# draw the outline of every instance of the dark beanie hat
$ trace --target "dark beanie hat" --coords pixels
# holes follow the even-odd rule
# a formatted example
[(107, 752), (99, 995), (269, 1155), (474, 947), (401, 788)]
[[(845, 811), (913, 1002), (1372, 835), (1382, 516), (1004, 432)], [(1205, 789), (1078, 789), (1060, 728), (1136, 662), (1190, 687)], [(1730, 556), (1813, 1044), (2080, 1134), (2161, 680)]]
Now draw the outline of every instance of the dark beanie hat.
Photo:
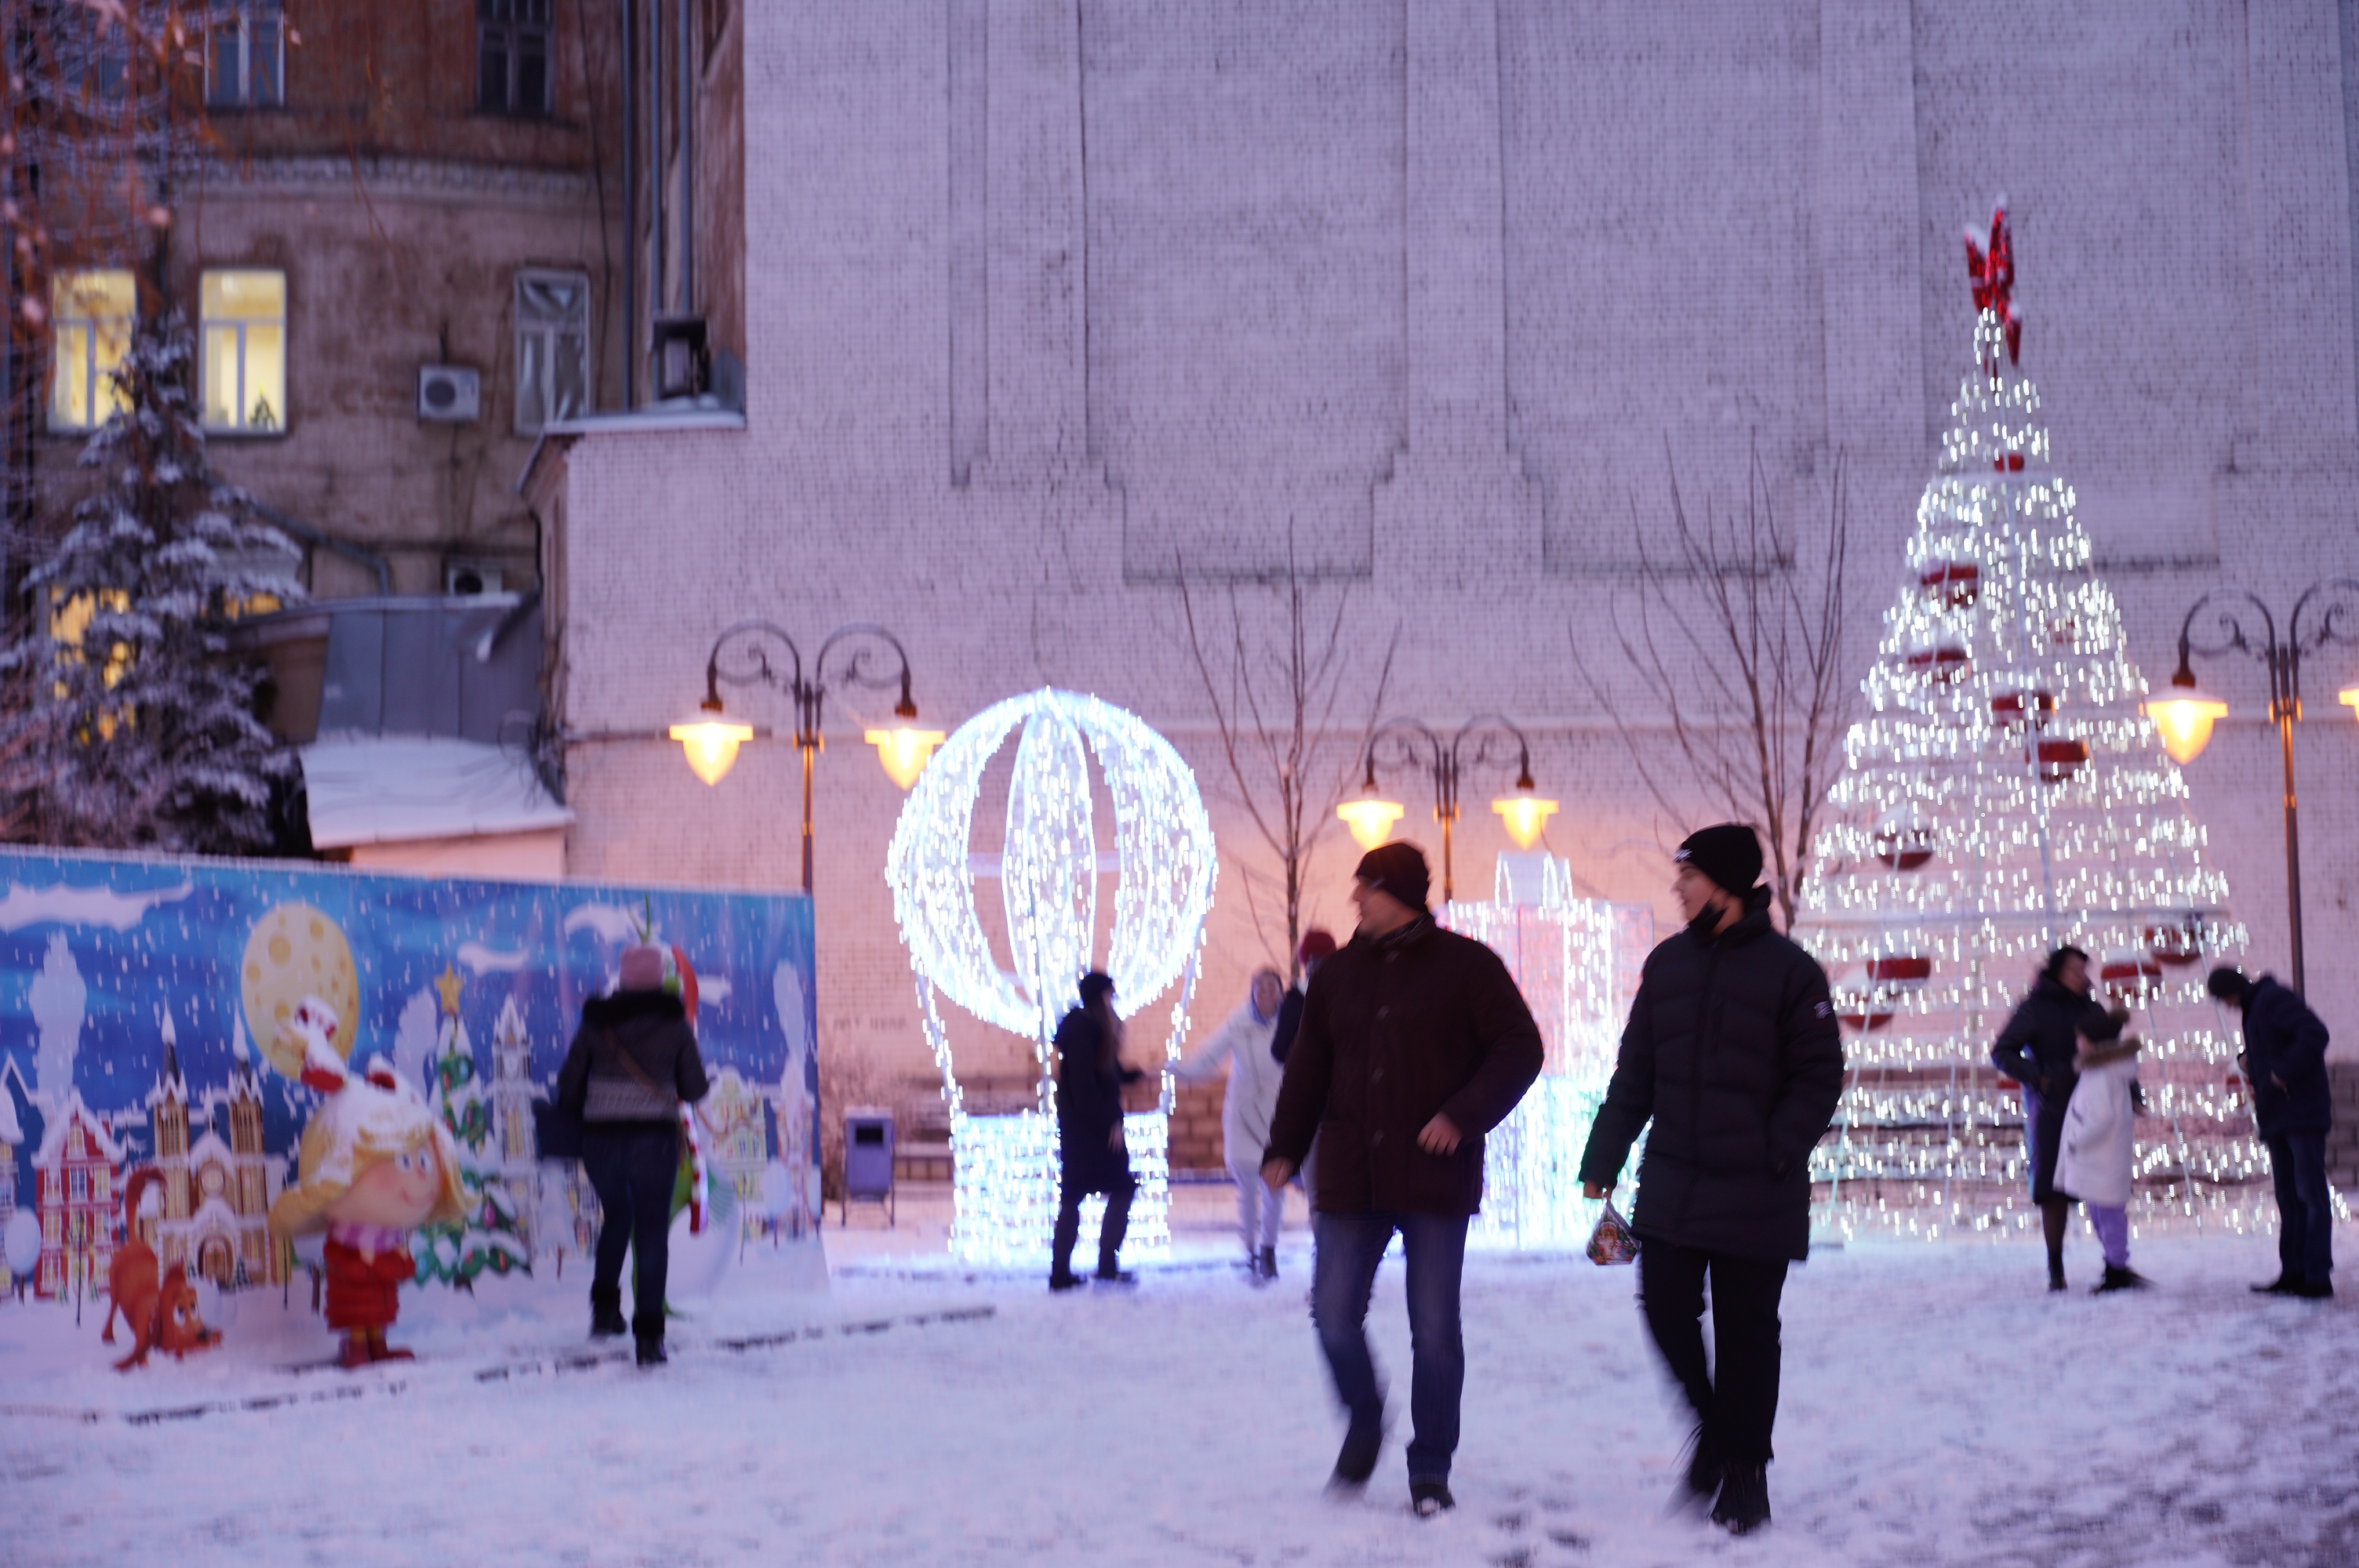
[(1083, 975), (1079, 983), (1079, 993), (1083, 1006), (1094, 1005), (1100, 998), (1114, 990), (1114, 983), (1110, 976), (1101, 971), (1093, 971)]
[(1426, 909), (1430, 885), (1430, 873), (1422, 851), (1413, 843), (1394, 840), (1367, 852), (1356, 866), (1355, 877), (1383, 890), (1403, 903), (1420, 910)]
[(1675, 854), (1674, 860), (1691, 865), (1718, 886), (1743, 898), (1752, 891), (1763, 868), (1764, 857), (1756, 833), (1749, 824), (1731, 823), (1706, 827), (1688, 836)]
[(2212, 998), (2222, 1001), (2241, 1002), (2250, 983), (2240, 970), (2231, 966), (2222, 966), (2212, 969), (2207, 978), (2206, 989)]

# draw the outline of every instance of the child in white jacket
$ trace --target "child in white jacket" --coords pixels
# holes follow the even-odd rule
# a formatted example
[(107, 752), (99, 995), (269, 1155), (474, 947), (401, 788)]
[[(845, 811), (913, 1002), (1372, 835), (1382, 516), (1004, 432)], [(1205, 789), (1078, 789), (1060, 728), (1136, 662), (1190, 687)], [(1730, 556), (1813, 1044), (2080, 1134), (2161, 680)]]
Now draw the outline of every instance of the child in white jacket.
[(1230, 1065), (1223, 1108), (1223, 1158), (1238, 1188), (1238, 1206), (1248, 1270), (1257, 1282), (1276, 1279), (1276, 1246), (1282, 1219), (1283, 1192), (1268, 1189), (1259, 1174), (1284, 1069), (1270, 1052), (1285, 983), (1275, 969), (1264, 968), (1255, 974), (1248, 999), (1194, 1054), (1174, 1066), (1174, 1076), (1185, 1082), (1207, 1078), (1225, 1058)]
[(2082, 1037), (2076, 1065), (2079, 1077), (2067, 1109), (2054, 1182), (2055, 1189), (2082, 1201), (2104, 1249), (2104, 1271), (2096, 1293), (2145, 1287), (2149, 1281), (2129, 1270), (2126, 1208), (2132, 1193), (2134, 1157), (2134, 1117), (2141, 1107), (2136, 1063), (2141, 1042), (2128, 1035), (2114, 1042), (2095, 1043)]

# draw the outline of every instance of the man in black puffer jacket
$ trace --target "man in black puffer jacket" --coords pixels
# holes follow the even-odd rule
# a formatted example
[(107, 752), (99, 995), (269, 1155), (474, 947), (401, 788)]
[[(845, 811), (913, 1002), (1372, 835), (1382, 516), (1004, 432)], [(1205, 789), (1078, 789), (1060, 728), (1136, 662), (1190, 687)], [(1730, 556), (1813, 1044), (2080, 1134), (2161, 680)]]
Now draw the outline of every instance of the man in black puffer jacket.
[(2332, 1122), (2332, 1097), (2325, 1058), (2330, 1033), (2300, 995), (2267, 975), (2253, 980), (2233, 967), (2222, 966), (2209, 975), (2206, 989), (2217, 1001), (2241, 1009), (2246, 1072), (2251, 1087), (2256, 1128), (2269, 1153), (2280, 1216), (2280, 1274), (2275, 1281), (2253, 1287), (2257, 1292), (2320, 1300), (2332, 1298), (2332, 1209), (2325, 1167), (2325, 1141)]
[[(1652, 1119), (1631, 1226), (1638, 1236), (1641, 1303), (1651, 1334), (1699, 1418), (1686, 1485), (1698, 1507), (1718, 1494), (1712, 1519), (1741, 1535), (1769, 1520), (1765, 1465), (1770, 1460), (1780, 1365), (1778, 1303), (1789, 1262), (1808, 1256), (1810, 1152), (1828, 1127), (1843, 1090), (1843, 1059), (1826, 976), (1818, 962), (1770, 926), (1768, 889), (1755, 886), (1764, 858), (1752, 827), (1730, 823), (1694, 833), (1680, 847), (1674, 891), (1689, 924), (1649, 955), (1610, 1083), (1580, 1166), (1587, 1197), (1609, 1196), (1635, 1139)], [(1705, 1276), (1710, 1275), (1718, 1375), (1707, 1364), (1701, 1326)]]

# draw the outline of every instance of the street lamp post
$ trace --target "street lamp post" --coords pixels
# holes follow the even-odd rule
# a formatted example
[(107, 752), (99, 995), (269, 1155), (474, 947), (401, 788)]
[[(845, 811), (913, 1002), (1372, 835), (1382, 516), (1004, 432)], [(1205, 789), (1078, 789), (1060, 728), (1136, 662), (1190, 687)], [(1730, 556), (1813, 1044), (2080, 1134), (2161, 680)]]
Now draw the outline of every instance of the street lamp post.
[[(2183, 622), (2170, 694), (2146, 705), (2172, 756), (2182, 764), (2190, 762), (2207, 745), (2213, 722), (2228, 711), (2226, 703), (2199, 688), (2190, 663), (2190, 654), (2210, 657), (2238, 651), (2262, 662), (2269, 676), (2270, 718), (2278, 727), (2281, 746), (2291, 971), (2296, 993), (2306, 990), (2293, 726), (2302, 717), (2299, 678), (2303, 656), (2334, 643), (2359, 643), (2359, 579), (2334, 577), (2311, 585), (2296, 600), (2281, 641), (2274, 615), (2258, 597), (2239, 586), (2210, 589), (2194, 603)], [(2208, 609), (2213, 613), (2207, 638), (2198, 640), (2197, 622)], [(2359, 711), (2359, 685), (2342, 691), (2341, 698)], [(2244, 616), (2258, 616), (2260, 636), (2248, 633)]]
[[(789, 633), (767, 620), (749, 617), (723, 630), (708, 655), (707, 692), (697, 715), (669, 729), (670, 738), (680, 742), (691, 767), (708, 785), (716, 785), (733, 766), (739, 745), (756, 733), (753, 728), (726, 719), (719, 686), (769, 686), (788, 695), (795, 709), (794, 741), (801, 765), (801, 877), (806, 894), (813, 889), (813, 766), (825, 743), (821, 727), (825, 698), (830, 689), (899, 690), (894, 715), (903, 722), (897, 729), (866, 730), (864, 741), (875, 746), (887, 773), (905, 790), (913, 784), (943, 732), (917, 730), (908, 659), (898, 639), (882, 626), (860, 622), (837, 628), (820, 645), (807, 674), (799, 646)], [(774, 649), (784, 652), (784, 663), (774, 657)]]
[(1538, 798), (1529, 765), (1527, 741), (1521, 730), (1501, 716), (1482, 715), (1469, 720), (1447, 741), (1418, 719), (1388, 719), (1372, 732), (1364, 752), (1364, 781), (1361, 797), (1340, 805), (1338, 812), (1364, 849), (1382, 843), (1404, 811), (1397, 803), (1376, 799), (1378, 750), (1389, 743), (1393, 765), (1422, 766), (1430, 773), (1435, 790), (1434, 816), (1442, 831), (1443, 900), (1454, 898), (1453, 829), (1460, 814), (1460, 786), (1466, 767), (1505, 765), (1505, 743), (1516, 745), (1517, 771), (1514, 795), (1492, 803), (1517, 843), (1527, 849), (1537, 840), (1548, 816), (1557, 809), (1558, 802)]

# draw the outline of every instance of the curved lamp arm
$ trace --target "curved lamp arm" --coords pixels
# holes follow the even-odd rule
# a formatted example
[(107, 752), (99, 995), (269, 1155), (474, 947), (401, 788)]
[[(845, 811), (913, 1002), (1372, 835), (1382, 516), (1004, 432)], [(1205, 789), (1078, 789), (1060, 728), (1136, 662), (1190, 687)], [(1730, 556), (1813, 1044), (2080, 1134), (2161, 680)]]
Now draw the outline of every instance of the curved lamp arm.
[[(2335, 643), (2359, 643), (2359, 579), (2338, 576), (2314, 584), (2297, 600), (2288, 620), (2288, 645), (2298, 656)], [(2304, 614), (2321, 593), (2327, 596), (2319, 609), (2314, 630), (2305, 635)]]
[[(1527, 739), (1518, 727), (1505, 717), (1495, 713), (1475, 716), (1462, 728), (1451, 745), (1453, 775), (1462, 764), (1481, 767), (1506, 763), (1504, 744), (1495, 752), (1494, 744), (1512, 740), (1516, 750), (1517, 777), (1515, 787), (1527, 791), (1536, 787), (1530, 773)], [(1476, 741), (1473, 755), (1461, 759), (1459, 752), (1470, 738)]]
[[(821, 645), (813, 662), (812, 687), (814, 729), (817, 721), (817, 700), (831, 685), (839, 689), (856, 687), (878, 690), (892, 689), (897, 682), (899, 696), (894, 713), (903, 719), (915, 719), (918, 712), (912, 697), (910, 666), (907, 653), (896, 636), (883, 626), (870, 622), (851, 622), (833, 631)], [(897, 664), (897, 671), (881, 666), (881, 654), (887, 648)], [(845, 653), (831, 666), (830, 656), (842, 644)]]
[[(722, 708), (718, 687), (723, 681), (736, 686), (767, 685), (799, 697), (802, 689), (802, 664), (799, 649), (790, 634), (772, 622), (756, 616), (734, 622), (718, 635), (708, 657), (708, 692), (703, 707), (716, 712)], [(774, 662), (769, 642), (783, 646), (789, 661), (783, 676)]]

